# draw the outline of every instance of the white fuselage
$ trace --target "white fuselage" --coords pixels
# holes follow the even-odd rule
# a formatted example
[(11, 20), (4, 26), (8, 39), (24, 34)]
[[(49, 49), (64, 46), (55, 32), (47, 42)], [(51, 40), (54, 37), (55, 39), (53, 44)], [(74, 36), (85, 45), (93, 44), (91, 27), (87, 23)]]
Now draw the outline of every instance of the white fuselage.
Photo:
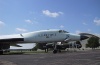
[(42, 30), (44, 31), (39, 31), (27, 33), (22, 34), (24, 38), (24, 44), (25, 42), (28, 43), (42, 43), (55, 42), (61, 42), (66, 40), (67, 39), (71, 41), (71, 40), (74, 41), (80, 40), (80, 35), (76, 35), (64, 32), (60, 32), (57, 30)]
[[(38, 31), (26, 33), (21, 34), (11, 35), (0, 36), (0, 37), (3, 41), (4, 38), (5, 40), (8, 39), (8, 40), (11, 39), (10, 43), (42, 43), (54, 42), (58, 42), (69, 41), (79, 41), (80, 39), (80, 35), (72, 34), (69, 33), (63, 30), (40, 30), (42, 31)], [(16, 39), (17, 39), (17, 41), (15, 40), (15, 42), (14, 41), (12, 42), (12, 40), (13, 40)], [(18, 39), (20, 40), (21, 38), (22, 41), (18, 41)], [(5, 42), (4, 40), (3, 42)], [(9, 41), (8, 42), (9, 44)]]
[(27, 33), (23, 34), (24, 40), (24, 42), (32, 42), (37, 43), (50, 42), (55, 42), (64, 41), (66, 37), (66, 34), (57, 32), (58, 31), (39, 31), (35, 32)]

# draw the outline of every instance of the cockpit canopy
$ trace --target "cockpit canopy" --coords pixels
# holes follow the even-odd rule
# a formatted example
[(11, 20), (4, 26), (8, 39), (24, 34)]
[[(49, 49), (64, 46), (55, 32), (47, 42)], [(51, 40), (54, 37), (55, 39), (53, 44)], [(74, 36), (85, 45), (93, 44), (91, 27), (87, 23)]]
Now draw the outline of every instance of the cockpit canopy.
[(59, 30), (59, 33), (69, 33), (67, 31), (63, 30)]

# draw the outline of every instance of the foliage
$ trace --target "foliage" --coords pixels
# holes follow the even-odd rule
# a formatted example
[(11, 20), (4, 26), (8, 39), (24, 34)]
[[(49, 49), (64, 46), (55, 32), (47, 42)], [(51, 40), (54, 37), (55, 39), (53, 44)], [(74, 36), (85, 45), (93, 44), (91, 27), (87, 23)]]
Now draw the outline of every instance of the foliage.
[(89, 37), (88, 44), (86, 44), (86, 47), (90, 47), (90, 48), (94, 49), (98, 47), (99, 47), (99, 38), (98, 37), (94, 37), (94, 36), (90, 38)]

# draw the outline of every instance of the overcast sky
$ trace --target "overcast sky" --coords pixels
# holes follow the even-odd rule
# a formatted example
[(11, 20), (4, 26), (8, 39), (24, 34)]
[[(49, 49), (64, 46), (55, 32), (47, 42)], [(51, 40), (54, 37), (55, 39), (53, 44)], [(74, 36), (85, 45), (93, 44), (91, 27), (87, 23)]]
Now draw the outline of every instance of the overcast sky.
[[(50, 29), (63, 29), (69, 32), (74, 33), (87, 32), (89, 33), (100, 34), (100, 0), (0, 0), (0, 35), (11, 34), (22, 33), (35, 31), (39, 30)], [(30, 46), (26, 46), (28, 47), (32, 46), (31, 44)]]

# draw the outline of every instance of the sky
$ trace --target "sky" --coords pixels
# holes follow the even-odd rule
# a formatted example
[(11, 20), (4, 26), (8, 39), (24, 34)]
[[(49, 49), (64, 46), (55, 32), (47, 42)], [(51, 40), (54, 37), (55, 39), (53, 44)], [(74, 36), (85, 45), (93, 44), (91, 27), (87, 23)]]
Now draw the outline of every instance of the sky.
[[(100, 0), (0, 0), (0, 35), (16, 34), (29, 32), (41, 30), (52, 29), (62, 29), (67, 31), (71, 33), (75, 33), (76, 34), (82, 32), (86, 32), (100, 35)], [(29, 45), (26, 45), (25, 48), (32, 47), (33, 44)]]

